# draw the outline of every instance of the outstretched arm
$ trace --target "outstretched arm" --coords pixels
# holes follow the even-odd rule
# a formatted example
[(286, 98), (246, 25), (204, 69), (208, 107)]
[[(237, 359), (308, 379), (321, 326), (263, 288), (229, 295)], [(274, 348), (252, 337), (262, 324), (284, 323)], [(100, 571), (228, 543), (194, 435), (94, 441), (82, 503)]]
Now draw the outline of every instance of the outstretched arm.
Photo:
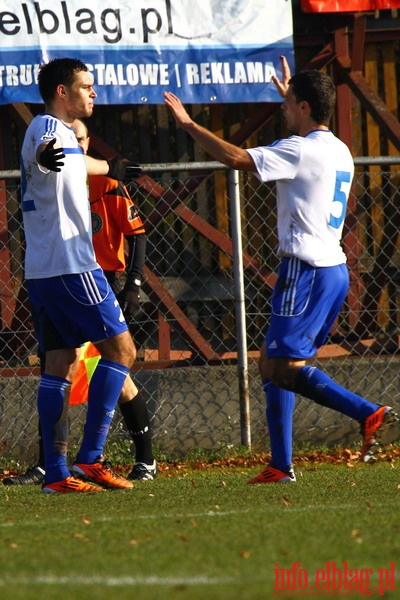
[(88, 175), (107, 175), (109, 170), (109, 166), (106, 160), (98, 159), (92, 157), (88, 155), (85, 155), (86, 165), (87, 165)]
[(87, 167), (88, 175), (105, 175), (110, 178), (119, 181), (124, 180), (127, 174), (130, 178), (136, 178), (140, 176), (141, 170), (140, 165), (130, 163), (124, 160), (121, 156), (117, 156), (111, 159), (107, 160), (96, 159), (86, 154), (85, 157)]
[(171, 112), (178, 126), (185, 130), (212, 158), (226, 165), (230, 168), (247, 171), (255, 171), (255, 165), (250, 155), (245, 150), (226, 141), (216, 136), (211, 132), (193, 121), (177, 96), (170, 92), (164, 92), (164, 99), (165, 103)]

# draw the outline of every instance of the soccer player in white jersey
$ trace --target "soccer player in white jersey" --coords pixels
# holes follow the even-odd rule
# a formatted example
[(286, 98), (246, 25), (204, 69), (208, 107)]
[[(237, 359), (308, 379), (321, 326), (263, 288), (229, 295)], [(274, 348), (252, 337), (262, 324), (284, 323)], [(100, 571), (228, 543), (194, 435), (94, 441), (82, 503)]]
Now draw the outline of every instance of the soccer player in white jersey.
[(285, 57), (281, 57), (283, 74), (282, 81), (275, 77), (274, 82), (283, 98), (282, 111), (292, 136), (275, 142), (268, 146), (245, 150), (222, 140), (192, 120), (178, 98), (170, 92), (164, 92), (165, 101), (178, 124), (215, 159), (232, 168), (252, 172), (262, 181), (276, 181), (277, 205), (278, 252), (281, 260), (277, 282), (273, 292), (270, 324), (260, 353), (259, 368), (267, 403), (266, 413), (271, 445), (271, 460), (269, 465), (248, 483), (292, 482), (296, 480), (292, 465), (292, 418), (296, 393), (357, 420), (361, 425), (363, 436), (362, 459), (374, 459), (373, 453), (378, 443), (386, 442), (393, 433), (397, 416), (390, 407), (374, 404), (337, 384), (322, 371), (305, 363), (325, 341), (346, 297), (349, 281), (345, 255), (340, 244), (348, 197), (354, 170), (352, 158), (348, 149), (328, 128), (336, 97), (334, 85), (329, 76), (318, 71), (303, 71), (292, 77)]
[[(93, 86), (93, 77), (84, 63), (76, 59), (63, 58), (51, 61), (41, 68), (38, 79), (39, 89), (45, 105), (45, 113), (34, 117), (26, 132), (21, 155), (23, 221), (26, 241), (25, 274), (36, 334), (41, 352), (45, 352), (45, 370), (40, 381), (38, 393), (38, 408), (43, 438), (46, 476), (41, 490), (51, 493), (103, 491), (107, 488), (131, 488), (133, 483), (115, 474), (103, 458), (103, 450), (116, 404), (123, 384), (135, 358), (135, 348), (119, 304), (95, 258), (92, 241), (91, 220), (87, 188), (87, 175), (105, 175), (122, 180), (124, 167), (120, 158), (104, 161), (85, 156), (79, 147), (72, 126), (75, 119), (91, 116), (96, 95)], [(67, 418), (69, 393), (77, 365), (80, 347), (89, 339), (100, 351), (101, 358), (90, 382), (87, 414), (82, 443), (71, 471), (67, 468)]]

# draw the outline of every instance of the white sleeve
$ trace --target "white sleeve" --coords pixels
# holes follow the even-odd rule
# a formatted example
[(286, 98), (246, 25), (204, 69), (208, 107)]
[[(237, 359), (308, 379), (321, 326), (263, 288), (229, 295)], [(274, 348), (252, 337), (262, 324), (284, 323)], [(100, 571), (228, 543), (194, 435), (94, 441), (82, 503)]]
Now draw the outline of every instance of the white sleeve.
[(292, 180), (297, 174), (301, 153), (301, 138), (298, 136), (293, 136), (289, 138), (280, 140), (268, 146), (262, 146), (246, 150), (254, 161), (257, 171), (256, 175), (262, 182), (284, 180)]
[[(45, 128), (46, 123), (42, 120), (38, 120), (35, 124), (32, 134), (34, 140), (34, 144), (35, 156), (36, 157), (38, 149), (43, 143), (47, 143), (56, 137), (56, 142), (53, 148), (58, 148), (62, 147), (62, 141), (60, 136), (55, 127), (54, 131), (50, 132)], [(37, 166), (42, 173), (47, 174), (51, 172), (49, 170), (38, 162), (37, 162)]]

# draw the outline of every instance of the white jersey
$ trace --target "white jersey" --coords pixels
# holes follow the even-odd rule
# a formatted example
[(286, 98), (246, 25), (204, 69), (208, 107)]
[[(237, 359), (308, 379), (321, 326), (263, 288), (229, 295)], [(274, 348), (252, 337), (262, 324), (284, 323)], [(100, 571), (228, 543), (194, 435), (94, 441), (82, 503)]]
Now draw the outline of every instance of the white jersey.
[(346, 257), (340, 243), (348, 198), (354, 171), (353, 159), (347, 146), (328, 130), (313, 130), (304, 137), (294, 136), (280, 140), (266, 147), (259, 147), (247, 150), (253, 159), (257, 170), (256, 176), (263, 182), (276, 181), (277, 193), (277, 225), (279, 245), (278, 250), (279, 256), (294, 256), (316, 267), (334, 266), (346, 262)]
[[(22, 196), (22, 210), (26, 242), (25, 275), (26, 279), (47, 278), (60, 275), (87, 272), (98, 268), (92, 244), (91, 219), (87, 187), (87, 170), (84, 155), (77, 143), (74, 131), (52, 115), (44, 114), (33, 119), (26, 132), (21, 154)], [(39, 145), (54, 138), (57, 140), (56, 145), (63, 147), (65, 156), (60, 172), (50, 171), (37, 163), (36, 152)]]

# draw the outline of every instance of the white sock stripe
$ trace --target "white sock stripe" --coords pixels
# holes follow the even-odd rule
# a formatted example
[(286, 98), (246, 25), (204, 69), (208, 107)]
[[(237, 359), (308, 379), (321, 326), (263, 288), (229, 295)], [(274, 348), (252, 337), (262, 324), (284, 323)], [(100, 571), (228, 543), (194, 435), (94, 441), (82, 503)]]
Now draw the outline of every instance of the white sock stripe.
[(70, 382), (62, 382), (50, 381), (47, 379), (41, 379), (40, 383), (40, 387), (48, 389), (64, 389), (72, 385)]
[(107, 364), (105, 364), (100, 361), (99, 362), (96, 368), (104, 368), (113, 370), (125, 376), (129, 373), (129, 369), (126, 367), (125, 369), (121, 364), (121, 368), (116, 367), (118, 366), (114, 366)]

